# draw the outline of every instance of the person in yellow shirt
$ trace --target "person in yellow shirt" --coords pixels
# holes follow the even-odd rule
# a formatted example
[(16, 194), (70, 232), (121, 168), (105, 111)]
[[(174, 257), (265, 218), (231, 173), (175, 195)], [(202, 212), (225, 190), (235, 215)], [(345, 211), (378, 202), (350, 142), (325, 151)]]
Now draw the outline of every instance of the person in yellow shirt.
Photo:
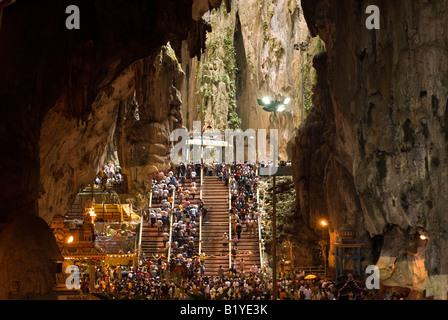
[(204, 252), (202, 251), (199, 256), (199, 259), (202, 265), (204, 264), (206, 258), (207, 258)]

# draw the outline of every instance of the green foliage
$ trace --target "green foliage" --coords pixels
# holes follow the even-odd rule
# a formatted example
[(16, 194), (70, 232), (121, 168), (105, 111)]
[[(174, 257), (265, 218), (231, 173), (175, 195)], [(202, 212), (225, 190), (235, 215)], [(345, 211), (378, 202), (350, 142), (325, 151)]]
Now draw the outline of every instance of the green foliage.
[(234, 96), (230, 97), (229, 98), (229, 103), (228, 122), (228, 127), (235, 130), (235, 129), (239, 129), (241, 126), (242, 120), (239, 116), (237, 112), (237, 107), (235, 99)]
[(251, 71), (254, 72), (255, 68), (254, 63), (252, 61), (251, 52), (249, 51), (246, 56), (246, 60), (248, 64)]
[[(278, 239), (284, 239), (289, 238), (296, 232), (294, 223), (297, 222), (294, 217), (295, 213), (294, 211), (296, 195), (294, 187), (294, 183), (291, 177), (279, 177), (276, 182), (277, 204), (276, 202), (277, 220), (277, 233)], [(268, 186), (265, 200), (266, 204), (270, 204), (265, 207), (267, 213), (267, 217), (271, 217), (273, 213), (272, 199), (273, 191), (272, 179), (268, 179)]]
[(224, 55), (222, 58), (224, 65), (225, 68), (227, 73), (231, 79), (234, 79), (235, 75), (238, 70), (236, 60), (236, 52), (233, 43), (234, 30), (228, 26), (226, 34), (224, 38)]
[(271, 3), (268, 9), (268, 13), (271, 20), (272, 18), (273, 17), (275, 12), (275, 8), (273, 4)]
[(252, 61), (249, 61), (249, 66), (252, 72), (255, 70), (255, 67)]
[(300, 4), (298, 0), (295, 0), (295, 5), (296, 11), (297, 9), (300, 16), (301, 13), (301, 8)]
[(216, 40), (212, 40), (214, 41), (207, 41), (208, 45), (207, 43), (206, 47), (209, 52), (209, 54), (213, 55), (216, 51), (218, 47), (218, 41)]
[(213, 98), (213, 94), (210, 90), (206, 90), (208, 91), (205, 91), (204, 97), (207, 99), (211, 99), (210, 100)]
[(234, 130), (240, 128), (242, 121), (243, 120), (239, 117), (238, 113), (234, 112), (229, 112), (228, 123), (229, 128), (234, 129)]
[(207, 106), (205, 105), (196, 105), (196, 107), (197, 113), (201, 113), (201, 112), (205, 114), (207, 110)]
[[(215, 107), (220, 108), (216, 104), (228, 104), (227, 126), (231, 128), (238, 128), (241, 123), (236, 109), (236, 86), (235, 82), (238, 69), (236, 58), (236, 51), (233, 43), (234, 39), (234, 31), (232, 27), (225, 27), (217, 26), (212, 33), (207, 34), (207, 50), (202, 60), (198, 65), (197, 76), (197, 80), (199, 80), (199, 88), (196, 93), (199, 103), (197, 107), (198, 113), (206, 114), (211, 109), (213, 113)], [(225, 92), (227, 96), (224, 101), (217, 99), (217, 89), (222, 87), (223, 82), (225, 85)]]
[(224, 66), (226, 72), (225, 77), (228, 81), (222, 81), (228, 85), (228, 99), (229, 103), (228, 110), (228, 127), (232, 129), (236, 129), (240, 127), (242, 121), (239, 116), (237, 112), (235, 94), (236, 96), (236, 88), (235, 84), (236, 74), (238, 70), (237, 66), (236, 57), (236, 53), (235, 48), (233, 42), (234, 32), (233, 28), (228, 27), (224, 39), (224, 55), (222, 58)]
[(285, 48), (283, 44), (281, 44), (278, 48), (277, 47), (275, 51), (274, 49), (274, 53), (277, 58), (278, 59), (282, 58), (281, 57), (285, 52)]
[(308, 84), (306, 84), (304, 90), (305, 90), (304, 99), (304, 109), (307, 114), (309, 113), (309, 112), (313, 107), (312, 97), (313, 93), (312, 89), (312, 85)]
[(311, 67), (308, 58), (304, 64), (303, 69), (303, 73), (302, 75), (304, 79), (303, 82), (303, 88), (304, 92), (303, 97), (304, 110), (307, 115), (310, 111), (313, 107), (312, 99), (313, 93), (312, 89), (317, 80), (315, 71)]
[(321, 39), (319, 38), (317, 42), (317, 48), (318, 52), (320, 52), (324, 50), (324, 47)]
[(220, 81), (221, 79), (221, 83), (222, 82), (226, 84), (229, 84), (229, 79), (227, 75), (225, 74), (221, 77)]

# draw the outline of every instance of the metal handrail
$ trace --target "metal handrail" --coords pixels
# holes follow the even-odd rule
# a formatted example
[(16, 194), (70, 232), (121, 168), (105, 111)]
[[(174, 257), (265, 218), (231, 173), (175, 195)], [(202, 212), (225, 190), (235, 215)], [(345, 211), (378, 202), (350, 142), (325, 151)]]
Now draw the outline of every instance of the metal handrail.
[(173, 217), (173, 213), (175, 205), (175, 189), (173, 189), (172, 204), (172, 208), (170, 216), (169, 233), (169, 241), (168, 254), (168, 258), (167, 259), (169, 263), (170, 261), (171, 256), (172, 240), (172, 235)]
[(231, 205), (231, 197), (230, 180), (230, 176), (232, 175), (229, 175), (228, 190), (228, 202), (229, 206), (228, 210), (229, 222), (229, 234), (228, 239), (229, 257), (229, 269), (231, 268), (232, 264), (232, 253), (231, 255), (232, 247), (232, 216), (230, 215)]
[[(142, 235), (144, 223), (143, 204), (142, 206), (142, 210), (140, 226), (139, 235), (138, 252), (139, 259), (140, 259), (142, 252)], [(152, 204), (152, 189), (149, 196), (149, 207), (147, 208), (150, 208)]]
[(304, 274), (325, 274), (326, 270), (324, 266), (301, 266), (297, 267), (293, 267), (292, 270), (295, 271), (302, 271), (306, 273)]
[[(199, 243), (198, 254), (201, 254), (202, 250), (202, 213), (199, 217)], [(200, 178), (200, 200), (202, 200), (203, 196), (203, 191), (202, 193), (203, 187), (203, 168), (201, 165)]]
[[(260, 268), (263, 268), (263, 259), (264, 253), (262, 247), (262, 242), (261, 223), (261, 216), (259, 213), (258, 215), (257, 221), (258, 225), (258, 236), (260, 260)], [(257, 186), (257, 206), (259, 209), (259, 189)], [(258, 209), (257, 209), (258, 211), (260, 210)]]

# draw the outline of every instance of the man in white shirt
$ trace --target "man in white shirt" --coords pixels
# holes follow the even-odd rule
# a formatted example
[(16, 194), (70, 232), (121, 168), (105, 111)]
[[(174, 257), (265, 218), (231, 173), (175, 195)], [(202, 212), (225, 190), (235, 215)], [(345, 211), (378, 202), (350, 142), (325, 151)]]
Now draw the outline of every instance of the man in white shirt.
[[(195, 199), (195, 195), (197, 191), (197, 189), (196, 185), (193, 185), (191, 188), (191, 194), (193, 198), (194, 199)], [(193, 183), (195, 184), (194, 181)]]
[(156, 226), (155, 225), (156, 216), (154, 212), (155, 211), (150, 211), (149, 216), (149, 222), (152, 227)]
[(305, 295), (305, 300), (311, 300), (312, 296), (312, 292), (310, 288), (307, 285), (303, 292)]
[(184, 197), (186, 201), (189, 201), (190, 193), (191, 192), (187, 189), (185, 190), (184, 191)]
[(164, 246), (168, 240), (169, 242), (169, 234), (166, 232), (164, 232), (163, 235), (163, 240)]
[(163, 224), (162, 220), (157, 220), (156, 225), (158, 229), (158, 234), (160, 235), (162, 233), (163, 229)]
[(247, 231), (249, 231), (249, 234), (253, 234), (253, 230), (254, 232), (253, 228), (254, 222), (252, 219), (249, 219), (247, 222)]
[(163, 191), (163, 198), (166, 199), (168, 198), (169, 194), (169, 190), (165, 188)]

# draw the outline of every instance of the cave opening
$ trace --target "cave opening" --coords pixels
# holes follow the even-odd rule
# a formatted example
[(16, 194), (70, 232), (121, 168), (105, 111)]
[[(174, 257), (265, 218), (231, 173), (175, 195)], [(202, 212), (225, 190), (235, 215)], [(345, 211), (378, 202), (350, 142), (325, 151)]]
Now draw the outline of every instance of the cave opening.
[[(197, 0), (124, 2), (97, 0), (81, 6), (81, 30), (64, 29), (64, 4), (32, 4), (0, 0), (0, 100), (7, 108), (1, 108), (0, 127), (2, 180), (7, 185), (0, 198), (0, 270), (0, 298), (38, 296), (52, 289), (55, 283), (65, 285), (68, 266), (81, 268), (82, 294), (98, 293), (103, 298), (111, 298), (110, 286), (103, 287), (103, 266), (126, 274), (140, 268), (151, 278), (160, 279), (174, 260), (194, 261), (194, 276), (216, 276), (220, 265), (238, 275), (261, 270), (284, 286), (290, 279), (311, 280), (304, 277), (332, 278), (339, 259), (352, 259), (363, 263), (355, 281), (360, 281), (367, 266), (377, 264), (381, 271), (381, 298), (388, 285), (412, 298), (424, 292), (424, 298), (447, 299), (446, 216), (445, 188), (448, 129), (446, 35), (441, 32), (447, 21), (444, 2), (385, 2), (381, 7), (383, 21), (399, 20), (380, 30), (365, 30), (362, 8), (365, 0), (352, 4), (318, 0), (287, 1)], [(258, 164), (204, 160), (204, 150), (226, 145), (220, 138), (225, 129), (270, 130), (275, 120), (280, 134), (280, 170), (277, 190), (257, 175)], [(199, 162), (172, 163), (173, 132), (184, 130), (189, 151), (198, 146)], [(205, 139), (190, 136), (194, 120), (200, 121), (200, 132), (220, 131)], [(346, 293), (336, 280), (334, 286), (346, 297), (359, 293), (357, 286)], [(278, 217), (277, 239), (273, 239), (273, 216)], [(249, 157), (249, 139), (244, 139), (244, 157)], [(277, 240), (281, 243), (277, 255), (270, 252)], [(272, 112), (277, 104), (283, 108), (278, 118)], [(318, 216), (327, 219), (324, 225), (315, 224)], [(298, 298), (298, 287), (287, 298)], [(334, 249), (346, 246), (346, 256)], [(402, 6), (408, 15), (396, 14)], [(427, 28), (430, 19), (436, 29)], [(28, 265), (21, 262), (32, 256)]]

